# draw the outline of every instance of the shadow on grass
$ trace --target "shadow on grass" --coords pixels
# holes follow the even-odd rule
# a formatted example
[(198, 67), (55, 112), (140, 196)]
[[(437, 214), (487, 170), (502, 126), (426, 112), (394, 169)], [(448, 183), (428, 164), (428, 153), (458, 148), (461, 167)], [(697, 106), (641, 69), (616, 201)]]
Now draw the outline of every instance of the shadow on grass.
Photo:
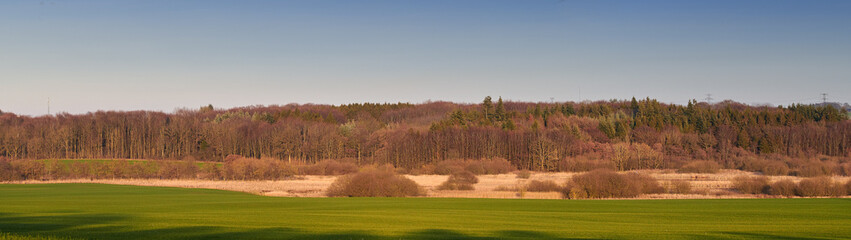
[[(162, 228), (128, 225), (132, 220), (128, 216), (117, 214), (62, 213), (55, 215), (21, 215), (5, 213), (0, 213), (0, 233), (6, 233), (24, 236), (35, 236), (68, 239), (354, 239), (513, 239), (582, 239), (580, 238), (566, 238), (542, 232), (511, 230), (493, 232), (480, 234), (487, 236), (471, 235), (447, 229), (424, 229), (393, 236), (379, 235), (365, 231), (315, 232), (311, 232), (293, 228), (282, 227), (266, 228), (234, 228), (211, 226), (193, 226)], [(756, 239), (820, 239), (818, 238), (804, 238), (760, 233), (738, 232), (708, 232), (704, 234), (691, 234), (677, 235), (677, 237), (689, 239), (726, 239), (733, 238)]]
[(474, 236), (455, 231), (443, 229), (425, 229), (394, 236), (377, 235), (373, 233), (361, 231), (323, 232), (309, 232), (293, 228), (280, 227), (274, 228), (239, 229), (222, 227), (206, 226), (196, 226), (165, 228), (139, 229), (145, 226), (128, 226), (115, 222), (131, 220), (129, 217), (116, 214), (86, 214), (74, 213), (46, 216), (27, 216), (4, 213), (0, 213), (0, 232), (28, 236), (93, 239), (568, 239), (541, 232), (527, 231), (504, 231), (494, 232), (486, 236)]

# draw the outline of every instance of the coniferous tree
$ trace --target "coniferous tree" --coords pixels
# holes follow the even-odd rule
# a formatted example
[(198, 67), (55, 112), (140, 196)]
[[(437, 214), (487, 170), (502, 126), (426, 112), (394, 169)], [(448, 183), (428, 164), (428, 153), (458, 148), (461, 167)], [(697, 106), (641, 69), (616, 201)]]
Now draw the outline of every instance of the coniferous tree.
[(483, 101), (482, 105), (482, 109), (483, 117), (489, 122), (490, 122), (494, 113), (493, 108), (492, 98), (490, 96), (486, 96)]
[(501, 97), (499, 97), (498, 100), (495, 111), (496, 119), (496, 120), (501, 121), (505, 120), (506, 118), (505, 113), (505, 109), (503, 101)]

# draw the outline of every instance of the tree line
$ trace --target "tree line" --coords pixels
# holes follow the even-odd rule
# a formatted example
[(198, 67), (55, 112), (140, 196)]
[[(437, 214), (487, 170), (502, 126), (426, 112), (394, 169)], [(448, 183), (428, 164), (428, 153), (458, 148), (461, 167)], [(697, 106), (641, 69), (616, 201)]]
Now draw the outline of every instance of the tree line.
[(547, 171), (564, 170), (565, 164), (573, 166), (587, 159), (604, 161), (619, 170), (654, 168), (674, 168), (696, 160), (711, 160), (730, 168), (742, 168), (742, 157), (781, 158), (816, 158), (825, 156), (845, 164), (851, 155), (851, 123), (845, 110), (828, 105), (754, 106), (728, 101), (712, 104), (690, 100), (687, 105), (665, 104), (651, 98), (589, 102), (536, 103), (495, 100), (488, 96), (480, 104), (463, 104), (447, 102), (322, 105), (253, 106), (227, 109), (205, 106), (195, 110), (184, 109), (169, 113), (146, 111), (101, 111), (84, 114), (61, 114), (33, 117), (0, 112), (0, 157), (12, 159), (75, 159), (98, 158), (133, 159), (182, 159), (190, 157), (204, 161), (224, 161), (229, 154), (252, 158), (269, 158), (300, 164), (314, 163), (324, 159), (343, 159), (360, 164), (389, 164), (401, 168), (416, 168), (448, 159), (506, 159), (516, 168)]

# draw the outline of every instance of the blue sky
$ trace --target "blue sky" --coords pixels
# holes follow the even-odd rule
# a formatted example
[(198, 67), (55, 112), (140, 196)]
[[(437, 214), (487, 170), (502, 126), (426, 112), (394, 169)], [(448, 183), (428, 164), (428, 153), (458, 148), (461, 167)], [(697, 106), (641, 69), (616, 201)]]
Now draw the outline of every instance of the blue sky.
[(665, 102), (684, 103), (689, 99), (700, 99), (710, 92), (716, 100), (729, 99), (754, 104), (812, 103), (824, 92), (831, 100), (851, 103), (851, 1), (402, 1), (9, 1), (0, 1), (0, 111), (30, 115), (44, 115), (49, 96), (52, 112), (82, 113), (99, 110), (159, 110), (169, 112), (177, 108), (212, 104), (217, 107), (297, 103), (412, 102), (435, 100), (478, 102), (486, 95), (521, 101), (564, 101), (641, 98), (648, 96)]

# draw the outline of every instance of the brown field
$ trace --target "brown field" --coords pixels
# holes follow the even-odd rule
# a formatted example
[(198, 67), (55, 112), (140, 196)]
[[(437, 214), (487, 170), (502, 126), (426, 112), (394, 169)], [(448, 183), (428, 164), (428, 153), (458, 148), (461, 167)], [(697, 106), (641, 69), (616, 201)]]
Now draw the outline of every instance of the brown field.
[[(217, 189), (223, 190), (244, 192), (267, 196), (290, 197), (325, 197), (325, 191), (337, 177), (308, 175), (301, 176), (297, 179), (273, 181), (233, 181), (187, 180), (133, 179), (94, 179), (58, 180), (42, 181), (32, 180), (9, 182), (13, 184), (70, 183), (93, 183), (127, 185)], [(564, 183), (568, 179), (575, 173), (539, 173), (532, 173), (530, 179), (518, 179), (515, 174), (479, 175), (479, 183), (474, 185), (475, 189), (471, 191), (449, 190), (435, 190), (436, 186), (445, 181), (449, 177), (445, 175), (405, 175), (425, 188), (428, 197), (469, 198), (521, 198), (521, 194), (516, 189), (532, 180), (552, 180), (560, 184)], [(758, 174), (736, 170), (724, 170), (714, 174), (678, 173), (673, 170), (638, 170), (638, 172), (650, 175), (657, 179), (662, 186), (668, 186), (673, 181), (687, 181), (691, 184), (692, 194), (646, 194), (638, 197), (642, 199), (696, 199), (719, 198), (746, 198), (767, 197), (763, 195), (743, 194), (731, 190), (731, 180), (738, 176), (749, 176)], [(561, 194), (556, 192), (525, 192), (522, 198), (537, 199), (556, 199), (561, 198)], [(796, 182), (803, 178), (792, 176), (769, 176), (772, 182), (777, 180), (788, 179)], [(833, 176), (834, 179), (843, 182), (848, 181), (851, 177)]]

